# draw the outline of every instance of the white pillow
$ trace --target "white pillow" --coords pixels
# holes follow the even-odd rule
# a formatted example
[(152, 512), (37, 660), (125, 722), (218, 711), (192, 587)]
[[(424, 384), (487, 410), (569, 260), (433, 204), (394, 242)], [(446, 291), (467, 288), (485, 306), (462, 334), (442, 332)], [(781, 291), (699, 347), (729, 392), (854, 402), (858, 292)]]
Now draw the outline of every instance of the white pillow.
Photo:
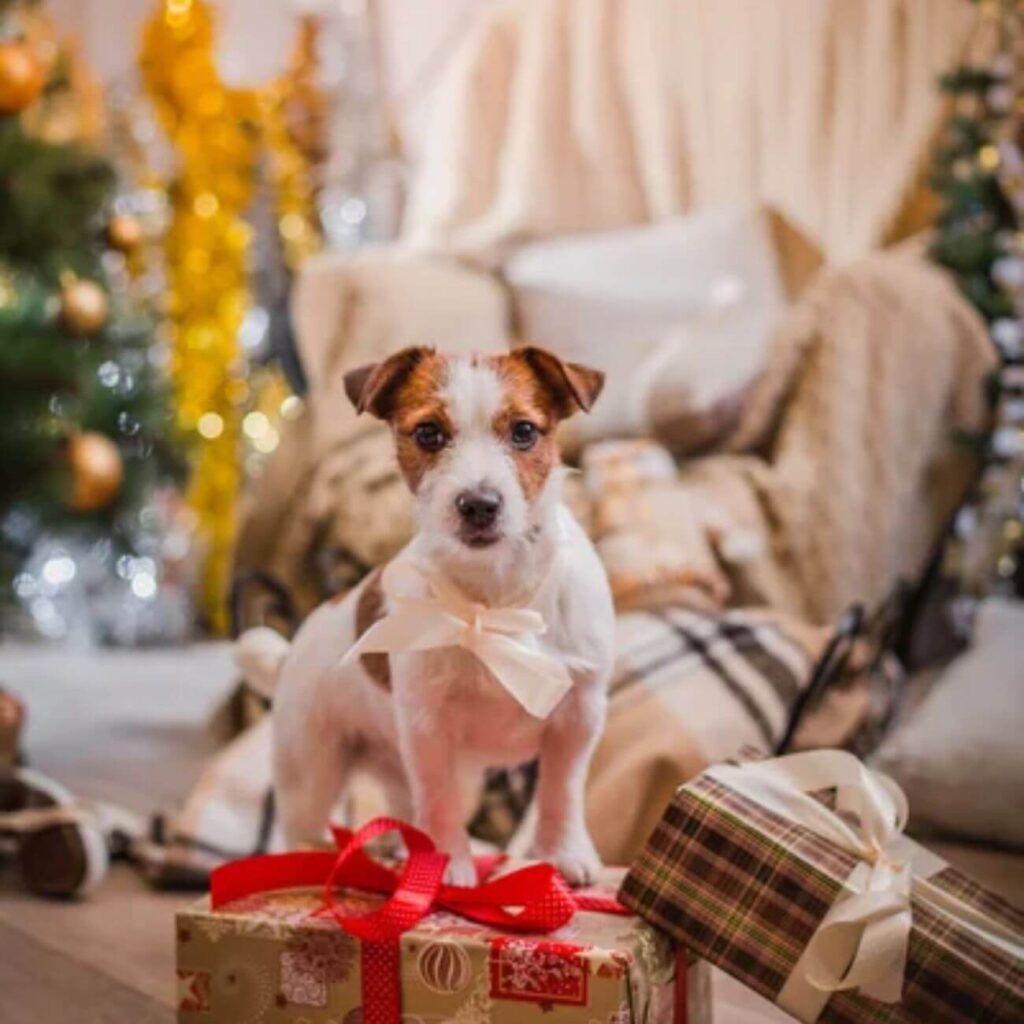
[(506, 263), (505, 272), (516, 308), (519, 336), (567, 358), (605, 371), (607, 388), (590, 416), (570, 420), (565, 432), (569, 447), (609, 437), (654, 436), (680, 454), (704, 446), (731, 425), (742, 406), (742, 395), (764, 367), (769, 338), (786, 303), (766, 214), (754, 208), (711, 209), (648, 226), (572, 237), (524, 246)]
[(895, 778), (906, 791), (910, 805), (911, 829), (1024, 848), (1024, 615), (1024, 604), (990, 600), (981, 607), (973, 648), (952, 662), (936, 681), (918, 709), (886, 741), (874, 757), (875, 765)]

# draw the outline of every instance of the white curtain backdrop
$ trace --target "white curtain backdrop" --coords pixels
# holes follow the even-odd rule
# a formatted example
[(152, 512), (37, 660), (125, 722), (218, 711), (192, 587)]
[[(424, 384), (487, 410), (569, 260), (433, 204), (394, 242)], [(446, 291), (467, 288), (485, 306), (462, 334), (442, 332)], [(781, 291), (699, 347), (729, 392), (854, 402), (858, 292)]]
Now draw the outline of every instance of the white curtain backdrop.
[(656, 220), (705, 206), (759, 202), (781, 213), (833, 263), (858, 257), (879, 245), (919, 177), (945, 108), (936, 80), (962, 56), (979, 25), (976, 8), (963, 0), (522, 0), (492, 8), (446, 70), (407, 223), (409, 243), (490, 259), (509, 243)]
[[(476, 17), (492, 0), (211, 0), (219, 16), (219, 65), (226, 79), (239, 84), (260, 83), (282, 69), (290, 48), (296, 14), (309, 10), (330, 12), (341, 7), (358, 10), (368, 3), (376, 8), (380, 23), (384, 78), (393, 118), (411, 155), (418, 151), (434, 85), (444, 58), (453, 50)], [(129, 75), (133, 70), (142, 25), (162, 0), (47, 0), (47, 5), (61, 25), (80, 37), (86, 54), (97, 74), (107, 82)]]

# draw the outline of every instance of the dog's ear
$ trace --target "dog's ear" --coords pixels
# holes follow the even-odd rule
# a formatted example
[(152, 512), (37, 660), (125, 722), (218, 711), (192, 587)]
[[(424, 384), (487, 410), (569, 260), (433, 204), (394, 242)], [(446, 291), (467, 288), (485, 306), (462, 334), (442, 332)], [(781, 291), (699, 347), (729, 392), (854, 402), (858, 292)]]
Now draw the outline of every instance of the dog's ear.
[(381, 419), (387, 419), (393, 414), (395, 398), (402, 384), (424, 359), (435, 351), (426, 347), (410, 347), (401, 350), (379, 363), (368, 364), (349, 371), (343, 378), (346, 394), (358, 413), (366, 412)]
[(513, 351), (512, 357), (523, 360), (551, 398), (553, 408), (561, 420), (579, 411), (589, 412), (599, 396), (604, 385), (605, 377), (603, 372), (580, 364), (564, 361), (552, 353), (540, 347), (527, 345)]

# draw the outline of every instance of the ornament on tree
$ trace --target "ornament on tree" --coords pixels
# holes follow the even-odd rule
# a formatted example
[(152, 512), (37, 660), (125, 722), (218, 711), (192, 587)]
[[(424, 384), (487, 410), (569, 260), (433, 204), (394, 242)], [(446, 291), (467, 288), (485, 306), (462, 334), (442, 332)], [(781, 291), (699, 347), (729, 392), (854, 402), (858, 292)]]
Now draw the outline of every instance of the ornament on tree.
[(143, 237), (142, 225), (138, 219), (126, 214), (115, 214), (108, 223), (106, 232), (108, 243), (115, 249), (125, 254), (129, 253), (137, 248), (141, 242)]
[(68, 279), (61, 288), (61, 317), (66, 327), (75, 335), (88, 335), (96, 332), (106, 323), (108, 310), (107, 300), (104, 290), (92, 280)]
[(19, 41), (0, 41), (0, 114), (16, 114), (23, 110), (36, 100), (42, 91), (44, 84), (44, 70), (28, 45)]
[(26, 717), (24, 704), (12, 694), (0, 688), (0, 770), (14, 768), (19, 761), (21, 735)]
[(110, 504), (119, 493), (124, 475), (123, 461), (116, 445), (102, 433), (89, 431), (74, 435), (68, 442), (67, 457), (73, 482), (68, 505), (77, 511), (86, 512), (99, 510)]

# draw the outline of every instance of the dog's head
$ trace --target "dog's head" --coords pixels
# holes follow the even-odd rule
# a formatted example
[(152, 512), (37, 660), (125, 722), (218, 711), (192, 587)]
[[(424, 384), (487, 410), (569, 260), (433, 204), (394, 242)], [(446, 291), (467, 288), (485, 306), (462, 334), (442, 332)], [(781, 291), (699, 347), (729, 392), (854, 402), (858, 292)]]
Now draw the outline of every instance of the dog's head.
[(382, 362), (354, 370), (345, 376), (346, 392), (357, 409), (387, 421), (393, 430), (399, 466), (416, 500), (420, 529), (438, 546), (468, 553), (527, 539), (557, 496), (556, 469), (560, 462), (555, 430), (560, 421), (577, 412), (589, 410), (603, 388), (603, 373), (563, 360), (540, 348), (525, 347), (497, 356), (446, 356), (426, 347), (404, 349)]

